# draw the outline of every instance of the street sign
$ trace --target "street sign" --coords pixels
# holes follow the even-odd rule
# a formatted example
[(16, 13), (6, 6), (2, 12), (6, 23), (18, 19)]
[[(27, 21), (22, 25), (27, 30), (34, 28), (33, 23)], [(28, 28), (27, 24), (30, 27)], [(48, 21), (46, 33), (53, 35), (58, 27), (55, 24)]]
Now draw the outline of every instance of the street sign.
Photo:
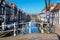
[(45, 11), (48, 13), (50, 13), (50, 11)]
[(50, 15), (46, 15), (46, 19), (49, 20), (50, 19)]
[(46, 12), (46, 19), (49, 20), (50, 18), (50, 11), (48, 9)]
[(50, 13), (50, 11), (46, 11), (46, 15), (49, 15)]

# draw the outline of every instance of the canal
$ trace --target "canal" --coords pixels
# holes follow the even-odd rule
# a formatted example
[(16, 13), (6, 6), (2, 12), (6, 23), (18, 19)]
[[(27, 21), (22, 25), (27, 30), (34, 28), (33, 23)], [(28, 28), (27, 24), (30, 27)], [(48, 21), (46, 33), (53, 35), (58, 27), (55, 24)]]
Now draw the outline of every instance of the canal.
[[(36, 28), (36, 24), (34, 24), (31, 20), (28, 25), (24, 26), (24, 32), (25, 34), (29, 34), (30, 32), (33, 33), (39, 33), (39, 31), (37, 27)], [(21, 31), (20, 34), (22, 33)]]

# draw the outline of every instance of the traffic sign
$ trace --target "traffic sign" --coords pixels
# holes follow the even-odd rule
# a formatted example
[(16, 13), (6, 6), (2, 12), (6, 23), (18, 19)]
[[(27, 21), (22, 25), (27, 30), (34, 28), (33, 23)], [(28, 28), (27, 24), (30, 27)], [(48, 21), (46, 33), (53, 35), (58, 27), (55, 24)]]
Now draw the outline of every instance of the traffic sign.
[(46, 19), (49, 20), (50, 19), (50, 15), (46, 15)]
[(50, 11), (46, 11), (46, 14), (49, 15), (50, 13)]
[(50, 13), (50, 11), (46, 11), (46, 13)]

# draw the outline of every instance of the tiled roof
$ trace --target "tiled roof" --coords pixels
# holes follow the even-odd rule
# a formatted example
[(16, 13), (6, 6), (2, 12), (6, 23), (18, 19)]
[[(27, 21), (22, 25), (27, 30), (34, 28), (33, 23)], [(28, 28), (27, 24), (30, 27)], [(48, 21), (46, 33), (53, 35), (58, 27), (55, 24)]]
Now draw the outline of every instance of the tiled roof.
[(60, 4), (59, 2), (53, 10), (59, 10), (60, 8)]
[[(50, 8), (51, 7), (55, 6), (55, 4), (50, 4)], [(47, 7), (49, 7), (49, 4), (47, 4)]]
[[(60, 8), (60, 3), (56, 3), (58, 4), (50, 4), (50, 8), (53, 8), (53, 10), (59, 10)], [(46, 6), (49, 7), (49, 4)]]

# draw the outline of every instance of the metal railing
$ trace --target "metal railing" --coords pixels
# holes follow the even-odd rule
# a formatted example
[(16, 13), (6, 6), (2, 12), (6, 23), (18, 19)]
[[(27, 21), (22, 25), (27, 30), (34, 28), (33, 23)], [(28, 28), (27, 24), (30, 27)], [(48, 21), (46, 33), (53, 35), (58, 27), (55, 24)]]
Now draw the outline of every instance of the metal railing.
[[(13, 35), (16, 36), (16, 34), (17, 36), (16, 31), (20, 30), (22, 33), (27, 32), (24, 30), (28, 29), (28, 33), (31, 34), (32, 33), (32, 29), (35, 28), (39, 29), (37, 30), (41, 32), (39, 33), (52, 33), (52, 27), (48, 24), (50, 23), (46, 23), (34, 22), (30, 23), (32, 22), (24, 22), (26, 23), (21, 23), (19, 24), (15, 23), (10, 25), (6, 25), (2, 24), (2, 26), (1, 25), (0, 27), (3, 27), (2, 28), (2, 31), (0, 31), (1, 32), (8, 32), (13, 31)], [(6, 26), (13, 26), (15, 28), (8, 30), (4, 31), (4, 27)], [(31, 27), (31, 24), (34, 23), (36, 27)], [(17, 27), (16, 25), (22, 25), (22, 28)], [(45, 28), (44, 25), (44, 24), (46, 24)]]

